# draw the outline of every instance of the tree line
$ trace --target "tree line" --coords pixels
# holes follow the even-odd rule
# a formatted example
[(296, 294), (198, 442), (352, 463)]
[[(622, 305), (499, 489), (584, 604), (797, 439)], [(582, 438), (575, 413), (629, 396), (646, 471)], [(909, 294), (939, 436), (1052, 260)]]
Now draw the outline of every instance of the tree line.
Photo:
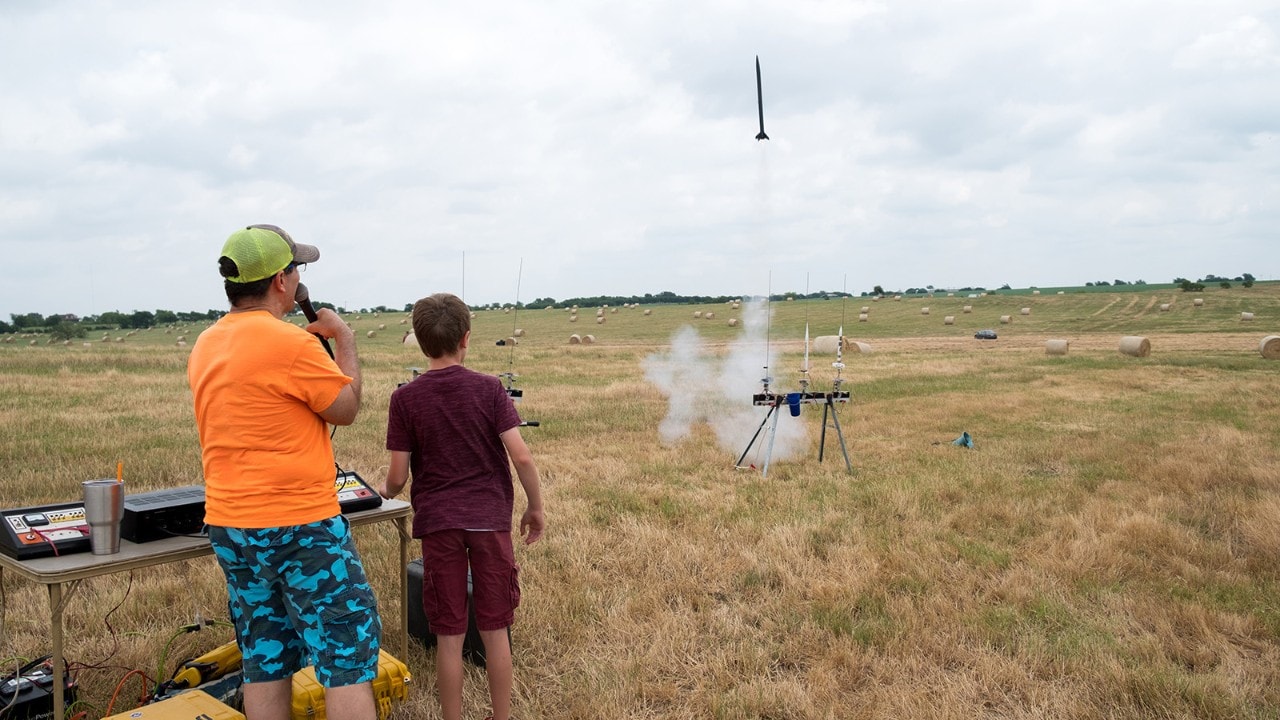
[[(8, 322), (0, 319), (0, 333), (49, 333), (60, 339), (80, 338), (92, 330), (139, 329), (182, 322), (200, 322), (216, 320), (226, 314), (225, 310), (210, 309), (203, 312), (187, 312), (159, 309), (153, 312), (144, 310), (127, 313), (112, 311), (82, 318), (72, 314), (42, 315), (38, 313), (11, 314)], [(526, 309), (614, 306), (620, 305), (679, 304), (719, 304), (741, 299), (762, 299), (763, 296), (748, 297), (736, 296), (680, 295), (670, 291), (637, 295), (604, 295), (576, 297), (558, 300), (551, 297), (539, 298), (526, 303), (516, 303), (515, 307)], [(1234, 282), (1246, 288), (1254, 286), (1255, 277), (1248, 272), (1236, 277), (1228, 278), (1209, 274), (1194, 282), (1180, 276), (1172, 281), (1185, 292), (1203, 291), (1207, 285), (1215, 283), (1224, 288), (1230, 288)], [(904, 291), (887, 291), (880, 285), (875, 285), (872, 290), (859, 293), (860, 297), (894, 294), (928, 294), (945, 291), (962, 292), (988, 292), (984, 287), (936, 288), (932, 285), (908, 288)], [(828, 299), (855, 296), (845, 291), (817, 291), (808, 293), (775, 293), (769, 296), (771, 301), (784, 301), (788, 299)], [(340, 314), (383, 312), (410, 312), (414, 304), (406, 303), (398, 310), (382, 305), (350, 311), (344, 307), (316, 300), (315, 308), (328, 308)], [(1140, 279), (1132, 282), (1116, 279), (1112, 281), (1088, 281), (1085, 287), (1108, 286), (1146, 285), (1146, 281)], [(474, 307), (479, 310), (499, 309), (510, 304), (491, 303)], [(1010, 285), (1004, 284), (999, 290), (1011, 290)]]

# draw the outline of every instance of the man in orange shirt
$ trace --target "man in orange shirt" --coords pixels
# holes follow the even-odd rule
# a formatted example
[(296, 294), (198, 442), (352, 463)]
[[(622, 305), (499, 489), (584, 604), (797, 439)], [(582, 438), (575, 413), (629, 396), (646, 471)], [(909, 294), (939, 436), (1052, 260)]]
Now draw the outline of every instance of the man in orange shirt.
[[(294, 308), (300, 268), (319, 259), (318, 248), (293, 242), (287, 232), (273, 225), (251, 225), (230, 235), (218, 262), (231, 310), (198, 338), (189, 357), (188, 378), (193, 393), (206, 489), (206, 520), (215, 554), (227, 580), (229, 606), (243, 658), (245, 715), (251, 720), (283, 720), (290, 716), (293, 673), (312, 662), (324, 690), (328, 717), (373, 720), (377, 716), (370, 682), (376, 677), (381, 628), (376, 602), (335, 495), (335, 468), (327, 424), (348, 425), (356, 419), (361, 395), (361, 377), (353, 332), (332, 310), (322, 309), (305, 331), (282, 319)], [(311, 332), (334, 340), (334, 356), (331, 360)]]

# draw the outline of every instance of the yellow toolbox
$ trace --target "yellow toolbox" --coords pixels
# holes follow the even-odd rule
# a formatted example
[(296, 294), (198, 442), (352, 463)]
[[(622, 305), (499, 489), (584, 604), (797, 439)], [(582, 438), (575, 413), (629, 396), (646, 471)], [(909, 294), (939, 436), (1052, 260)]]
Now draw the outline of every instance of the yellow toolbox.
[[(380, 651), (378, 676), (373, 680), (372, 684), (379, 720), (385, 720), (390, 714), (393, 703), (404, 701), (407, 697), (411, 676), (406, 665), (384, 651)], [(324, 702), (324, 687), (317, 681), (313, 665), (309, 666), (293, 674), (291, 720), (327, 720)]]
[(203, 691), (191, 690), (161, 701), (107, 717), (102, 720), (245, 720), (245, 715), (224, 704)]

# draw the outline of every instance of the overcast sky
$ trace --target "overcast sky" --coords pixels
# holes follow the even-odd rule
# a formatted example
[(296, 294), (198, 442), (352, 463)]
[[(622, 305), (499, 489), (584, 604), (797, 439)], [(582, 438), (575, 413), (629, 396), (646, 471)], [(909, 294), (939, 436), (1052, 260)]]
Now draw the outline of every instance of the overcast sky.
[[(225, 308), (216, 262), (223, 240), (240, 225), (274, 222), (323, 252), (304, 277), (313, 298), (353, 308), (402, 305), (434, 291), (453, 291), (474, 304), (609, 294), (725, 294), (934, 286), (1055, 286), (1116, 279), (1162, 282), (1207, 274), (1280, 276), (1280, 5), (1274, 0), (1085, 0), (645, 2), (194, 2), (7, 0), (0, 7), (0, 319), (12, 314)], [(758, 142), (754, 62), (760, 56), (767, 142)]]

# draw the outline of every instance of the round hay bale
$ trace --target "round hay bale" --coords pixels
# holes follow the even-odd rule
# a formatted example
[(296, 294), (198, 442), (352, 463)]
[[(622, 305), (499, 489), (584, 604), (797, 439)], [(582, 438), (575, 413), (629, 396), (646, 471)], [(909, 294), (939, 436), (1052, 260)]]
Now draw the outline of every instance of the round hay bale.
[(893, 298), (894, 301), (901, 301), (901, 296), (899, 295), (895, 295)]
[(867, 306), (862, 306), (860, 312), (861, 313), (869, 313), (871, 307)]
[(606, 320), (604, 316), (598, 316), (596, 319), (597, 324), (604, 324)]
[(582, 344), (587, 345), (592, 344), (596, 341), (594, 335), (588, 334), (583, 336), (582, 337)]
[(1161, 303), (1158, 309), (1162, 312), (1169, 312), (1171, 308), (1171, 303)]
[(504, 314), (509, 314), (510, 312), (510, 307), (504, 307), (503, 310)]
[(597, 317), (602, 317), (604, 314), (604, 310), (602, 309), (597, 309), (596, 314)]
[(37, 339), (33, 339), (29, 341), (29, 346), (36, 346), (38, 345), (38, 341)]
[(1020, 308), (1020, 314), (1024, 316), (1029, 316), (1031, 313), (1031, 308), (1027, 307)]
[(869, 317), (869, 313), (860, 313), (859, 316), (859, 322), (868, 322)]
[(416, 335), (411, 331), (407, 331), (402, 339), (402, 344), (409, 345), (417, 345)]
[(1046, 341), (1046, 354), (1052, 356), (1064, 356), (1068, 354), (1069, 346), (1069, 341), (1062, 339), (1050, 339)]
[(1040, 290), (1033, 290), (1032, 294), (1035, 296), (1037, 296), (1041, 294)]
[(1263, 358), (1270, 360), (1280, 360), (1280, 336), (1272, 335), (1263, 338), (1260, 344), (1260, 352)]
[(944, 316), (944, 325), (954, 325), (954, 320), (955, 320), (954, 316)]
[(1254, 313), (1250, 312), (1241, 312), (1241, 321), (1252, 321), (1254, 318)]
[(399, 324), (403, 325), (407, 324), (407, 318), (402, 318), (399, 322)]
[(513, 331), (513, 335), (517, 338), (523, 337), (525, 334), (525, 330), (521, 328), (517, 328)]
[(504, 339), (507, 346), (513, 346), (517, 345), (518, 341), (515, 337), (510, 337), (510, 336)]
[(646, 309), (642, 312), (644, 316), (650, 316), (652, 312), (652, 310), (650, 309)]
[(701, 319), (703, 314), (701, 311), (695, 311), (692, 316), (696, 319)]
[(178, 347), (184, 347), (188, 344), (184, 341), (178, 340), (180, 341), (176, 341), (175, 346)]
[(1001, 315), (1000, 318), (1000, 324), (1008, 324), (1012, 322), (1012, 317), (1008, 315)]
[(870, 344), (864, 342), (850, 341), (846, 338), (846, 352), (866, 354), (871, 352), (872, 348)]
[(379, 330), (384, 330), (387, 328), (386, 327), (385, 323), (381, 323), (377, 326)]
[(970, 305), (966, 305), (962, 307), (962, 311), (964, 314), (968, 314), (972, 312), (972, 306)]
[(577, 334), (571, 334), (568, 341), (570, 345), (574, 345), (581, 344), (582, 338)]
[(570, 315), (569, 320), (569, 322), (574, 323), (578, 322), (578, 317), (575, 313), (574, 315)]
[[(822, 355), (834, 355), (839, 347), (841, 338), (840, 336), (817, 336), (812, 343), (812, 349), (814, 353)], [(844, 344), (846, 348), (850, 342), (849, 338), (844, 338)]]
[(732, 318), (728, 320), (728, 326), (732, 327), (736, 327), (739, 323), (738, 319), (734, 318)]
[(878, 302), (881, 298), (881, 296), (873, 296), (872, 299), (873, 302)]
[(1193, 301), (1193, 307), (1202, 307), (1204, 303), (1203, 298), (1195, 298)]
[(1150, 343), (1147, 338), (1138, 336), (1125, 336), (1120, 339), (1119, 350), (1122, 354), (1134, 357), (1147, 357), (1150, 353)]
[(618, 312), (618, 308), (614, 307), (616, 308), (611, 308), (610, 311), (612, 314), (616, 314)]
[(731, 309), (736, 310), (740, 309), (740, 304), (737, 302), (733, 302), (730, 306)]
[(373, 330), (371, 330), (367, 332), (366, 337), (371, 339), (376, 337), (377, 333)]
[(715, 316), (714, 312), (706, 312), (703, 317), (708, 320), (712, 320)]
[(922, 307), (921, 310), (921, 315), (929, 315), (930, 311), (929, 307)]

